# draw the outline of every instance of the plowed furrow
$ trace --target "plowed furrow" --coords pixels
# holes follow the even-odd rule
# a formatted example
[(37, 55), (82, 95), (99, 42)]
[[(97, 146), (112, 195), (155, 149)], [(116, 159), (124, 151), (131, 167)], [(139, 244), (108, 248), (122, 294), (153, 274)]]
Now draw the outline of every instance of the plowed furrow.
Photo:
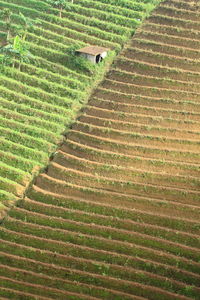
[[(98, 126), (77, 123), (71, 131), (69, 136), (86, 135), (92, 136), (115, 143), (122, 143), (128, 147), (132, 147), (142, 145), (146, 145), (150, 144), (151, 146), (148, 148), (154, 147), (158, 147), (161, 149), (182, 150), (184, 144), (184, 151), (191, 151), (191, 153), (198, 153), (199, 149), (199, 141), (195, 139), (193, 140), (191, 139), (171, 137), (170, 138), (160, 134), (158, 135), (145, 134), (141, 134), (136, 132), (132, 133), (129, 133), (125, 131), (116, 130), (114, 129), (110, 129)], [(123, 142), (126, 138), (126, 143)]]
[(198, 7), (196, 2), (195, 4), (195, 1), (186, 1), (188, 2), (182, 1), (176, 1), (169, 0), (165, 1), (165, 3), (166, 5), (172, 7), (173, 9), (173, 7), (181, 9), (185, 9), (191, 11), (196, 11), (197, 7)]
[[(109, 205), (105, 198), (106, 192), (99, 194), (99, 198), (96, 197), (95, 190), (89, 189), (87, 190), (78, 186), (74, 186), (76, 193), (75, 195), (63, 195), (49, 191), (46, 191), (40, 187), (34, 185), (32, 191), (28, 194), (31, 199), (35, 199), (40, 202), (44, 201), (49, 204), (54, 205), (56, 200), (56, 202), (59, 207), (73, 207), (82, 209), (86, 206), (89, 211), (102, 213), (112, 216), (113, 212), (120, 218), (125, 218), (151, 224), (158, 224), (164, 227), (168, 227), (191, 232), (195, 234), (198, 233), (198, 216), (195, 218), (192, 213), (195, 209), (187, 207), (187, 214), (185, 207), (179, 203), (172, 203), (171, 206), (165, 201), (159, 201), (154, 198), (146, 198), (138, 196), (134, 196), (134, 198), (128, 197), (123, 198), (124, 208), (121, 204), (122, 196), (115, 193), (112, 198), (111, 195)], [(89, 201), (87, 192), (93, 194), (94, 196), (91, 201)], [(172, 216), (172, 211), (176, 210), (176, 216)], [(43, 185), (41, 181), (39, 185)], [(70, 187), (69, 190), (71, 192)]]
[[(37, 179), (37, 183), (39, 187), (44, 188), (45, 184), (48, 185), (48, 190), (57, 194), (60, 188), (60, 194), (67, 195), (72, 189), (72, 196), (80, 195), (80, 190), (93, 191), (96, 199), (100, 200), (103, 194), (112, 199), (114, 195), (128, 198), (131, 197), (134, 199), (134, 196), (139, 197), (137, 196), (148, 198), (154, 198), (158, 200), (163, 200), (171, 202), (186, 204), (189, 199), (192, 205), (198, 206), (199, 192), (192, 190), (192, 191), (184, 189), (179, 188), (167, 187), (158, 186), (150, 184), (141, 184), (136, 182), (130, 181), (125, 181), (107, 180), (107, 178), (101, 177), (103, 178), (98, 177), (86, 176), (83, 177), (74, 172), (68, 175), (68, 182), (59, 179), (60, 174), (55, 173), (53, 178), (46, 175), (42, 175)], [(54, 179), (54, 185), (50, 184)], [(114, 187), (117, 186), (117, 189)], [(75, 188), (78, 187), (78, 190)]]
[(154, 63), (150, 63), (147, 61), (145, 61), (144, 56), (139, 60), (134, 57), (132, 58), (128, 58), (124, 56), (120, 56), (117, 60), (117, 68), (118, 68), (124, 71), (133, 73), (137, 71), (140, 74), (146, 74), (152, 76), (168, 78), (175, 80), (190, 81), (188, 82), (198, 83), (199, 81), (199, 73), (194, 71), (194, 72), (187, 71), (176, 67), (164, 66), (160, 64), (160, 60), (157, 59)]
[[(199, 152), (179, 151), (173, 149), (169, 147), (165, 147), (161, 148), (150, 145), (138, 145), (140, 144), (131, 145), (126, 143), (122, 143), (121, 141), (112, 140), (108, 139), (85, 133), (81, 133), (77, 131), (72, 131), (68, 137), (69, 141), (81, 143), (84, 145), (89, 146), (94, 148), (112, 152), (118, 154), (122, 154), (134, 156), (138, 156), (142, 157), (145, 156), (149, 158), (160, 158), (168, 160), (173, 160), (176, 162), (185, 162), (190, 163), (190, 162), (194, 163), (199, 164)], [(64, 143), (61, 149), (65, 149), (64, 148), (65, 143)]]
[(196, 131), (196, 132), (190, 130), (184, 129), (176, 129), (167, 127), (157, 126), (153, 125), (155, 124), (147, 123), (134, 123), (119, 121), (121, 120), (108, 119), (98, 118), (100, 117), (93, 118), (93, 117), (88, 115), (88, 116), (85, 115), (80, 117), (78, 122), (81, 122), (78, 124), (85, 124), (85, 126), (95, 126), (103, 128), (108, 128), (111, 130), (120, 130), (124, 132), (132, 134), (133, 132), (138, 133), (155, 136), (161, 136), (173, 138), (177, 138), (181, 139), (198, 141), (200, 136), (200, 132)]
[(147, 106), (158, 109), (160, 108), (172, 110), (172, 108), (175, 110), (185, 110), (185, 107), (187, 107), (188, 111), (194, 112), (198, 112), (200, 108), (199, 107), (199, 103), (195, 102), (195, 98), (189, 101), (177, 100), (169, 98), (164, 98), (152, 97), (134, 94), (135, 93), (129, 94), (127, 94), (122, 92), (104, 88), (99, 88), (93, 95), (92, 100), (91, 98), (90, 103), (92, 103), (92, 101), (109, 101), (112, 109), (113, 103), (120, 104), (129, 105), (130, 107), (133, 105), (143, 106), (147, 107)]
[(199, 92), (200, 90), (200, 85), (196, 83), (190, 83), (183, 81), (179, 80), (175, 80), (163, 78), (147, 75), (141, 75), (137, 73), (137, 69), (135, 73), (134, 73), (123, 71), (117, 68), (113, 69), (110, 69), (112, 70), (108, 73), (107, 78), (112, 80), (117, 81), (124, 83), (145, 86), (160, 88), (165, 88), (169, 90), (169, 86), (171, 90), (178, 90), (181, 92), (185, 91), (188, 92)]
[(190, 58), (188, 59), (196, 60), (200, 59), (200, 51), (194, 49), (189, 47), (183, 47), (176, 45), (170, 44), (170, 40), (169, 43), (167, 40), (168, 36), (165, 36), (165, 42), (159, 41), (158, 34), (157, 36), (157, 40), (153, 41), (152, 40), (148, 38), (148, 34), (144, 39), (142, 39), (139, 34), (138, 38), (136, 37), (133, 39), (131, 44), (129, 48), (130, 51), (132, 47), (134, 48), (138, 48), (150, 51), (163, 53), (163, 54), (176, 56), (179, 57)]
[[(198, 191), (200, 183), (198, 179), (193, 177), (175, 176), (171, 174), (171, 176), (160, 173), (147, 171), (143, 170), (127, 170), (127, 175), (123, 176), (125, 170), (122, 169), (120, 173), (120, 168), (115, 168), (110, 165), (110, 172), (106, 170), (105, 171), (101, 171), (103, 168), (96, 166), (95, 170), (88, 166), (87, 162), (84, 164), (72, 164), (71, 167), (68, 163), (65, 167), (61, 165), (54, 162), (49, 165), (48, 174), (53, 174), (54, 171), (60, 179), (65, 180), (65, 175), (67, 179), (69, 175), (70, 176), (74, 176), (70, 174), (70, 170), (78, 173), (75, 174), (79, 174), (79, 171), (86, 174), (95, 173), (95, 177), (100, 178), (108, 178), (113, 181), (119, 181), (123, 186), (123, 182), (126, 186), (126, 184), (136, 183), (141, 184), (146, 184), (144, 183), (155, 185), (166, 187), (177, 187), (185, 189), (195, 190)], [(68, 175), (64, 174), (69, 171)], [(58, 170), (55, 172), (55, 168)], [(117, 175), (114, 174), (117, 173)]]
[[(177, 118), (171, 118), (155, 116), (149, 116), (144, 113), (138, 113), (140, 114), (134, 113), (127, 113), (115, 110), (110, 110), (108, 105), (107, 108), (103, 108), (99, 107), (101, 105), (100, 104), (105, 106), (107, 101), (103, 100), (105, 102), (99, 101), (99, 106), (89, 106), (84, 110), (84, 114), (82, 116), (91, 117), (97, 117), (103, 119), (104, 119), (109, 122), (109, 120), (122, 122), (133, 123), (147, 124), (158, 125), (161, 127), (165, 127), (169, 128), (170, 127), (173, 129), (178, 129), (176, 128), (185, 129), (187, 125), (188, 130), (194, 131), (198, 131), (199, 125), (200, 127), (200, 122), (191, 120), (186, 120), (178, 119), (176, 115), (175, 117)], [(116, 99), (118, 97), (117, 93), (116, 95)], [(81, 115), (79, 118), (81, 121)], [(103, 99), (98, 99), (101, 100)]]
[[(111, 119), (115, 119), (126, 120), (128, 123), (135, 119), (134, 117), (138, 115), (140, 116), (143, 115), (150, 118), (155, 118), (159, 119), (161, 118), (173, 120), (177, 121), (178, 120), (186, 123), (189, 121), (196, 122), (195, 124), (197, 125), (200, 124), (200, 113), (191, 111), (183, 110), (178, 110), (169, 108), (169, 109), (165, 108), (153, 107), (146, 105), (141, 105), (118, 103), (113, 102), (96, 98), (91, 100), (85, 111), (86, 113), (91, 111), (91, 109), (100, 110), (100, 114), (102, 112), (101, 109), (108, 110), (112, 117)], [(196, 130), (198, 131), (198, 127), (196, 125)]]
[(114, 166), (119, 168), (119, 172), (124, 169), (129, 170), (143, 170), (156, 172), (162, 172), (163, 171), (168, 174), (180, 175), (187, 176), (189, 171), (191, 176), (199, 178), (200, 169), (198, 165), (195, 165), (170, 161), (164, 160), (157, 160), (149, 158), (143, 157), (132, 156), (122, 155), (118, 155), (112, 152), (104, 151), (96, 149), (73, 142), (68, 142), (68, 145), (65, 144), (65, 151), (60, 150), (56, 155), (54, 161), (64, 166), (69, 166), (76, 160), (84, 160), (83, 162), (87, 161), (89, 167), (90, 164), (98, 166), (101, 171), (105, 170), (105, 172), (108, 171)]
[[(71, 169), (64, 170), (57, 168), (49, 168), (48, 174), (54, 178), (62, 181), (63, 187), (66, 181), (72, 184), (77, 184), (84, 186), (100, 189), (113, 192), (118, 192), (123, 194), (132, 195), (140, 195), (154, 197), (158, 199), (173, 200), (176, 195), (176, 201), (178, 202), (187, 204), (187, 201), (190, 200), (190, 204), (198, 206), (199, 204), (199, 199), (200, 195), (198, 187), (184, 187), (184, 188), (178, 185), (178, 188), (175, 188), (178, 183), (174, 186), (170, 186), (170, 181), (165, 185), (159, 184), (159, 180), (155, 180), (155, 182), (141, 181), (134, 177), (134, 179), (129, 181), (127, 180), (118, 180), (101, 176), (95, 175), (91, 175), (87, 173), (82, 172)], [(197, 186), (200, 184), (197, 182)]]
[[(193, 11), (189, 11), (182, 8), (176, 8), (174, 7), (172, 8), (165, 3), (161, 5), (160, 6), (156, 11), (157, 14), (162, 14), (166, 16), (177, 18), (177, 17), (182, 20), (190, 21), (199, 22), (200, 14), (197, 12)], [(200, 23), (199, 26), (200, 28)]]
[[(158, 27), (154, 27), (152, 23), (151, 25), (147, 26), (144, 26), (139, 35), (138, 35), (141, 39), (149, 41), (158, 42), (162, 44), (163, 45), (169, 45), (173, 47), (173, 48), (177, 47), (183, 51), (183, 53), (189, 49), (190, 51), (197, 52), (196, 55), (198, 55), (199, 51), (200, 41), (197, 39), (192, 39), (188, 32), (183, 33), (184, 36), (182, 37), (175, 35), (175, 33), (167, 31), (168, 27), (164, 27), (164, 29), (162, 33), (162, 29)], [(172, 52), (170, 53), (175, 53), (173, 52)], [(196, 33), (195, 36), (196, 38)], [(134, 46), (134, 41), (133, 44)]]
[(131, 48), (129, 51), (129, 48), (123, 52), (121, 56), (122, 57), (132, 60), (132, 61), (137, 60), (141, 60), (147, 63), (152, 64), (157, 64), (161, 66), (175, 68), (186, 71), (200, 72), (200, 65), (199, 60), (193, 60), (185, 57), (181, 57), (170, 55), (162, 54), (162, 52), (154, 52), (138, 48)]
[(141, 32), (142, 31), (147, 32), (154, 35), (158, 34), (160, 36), (158, 39), (163, 41), (162, 37), (161, 36), (165, 37), (166, 36), (167, 41), (171, 43), (173, 42), (179, 46), (187, 47), (198, 50), (200, 48), (198, 47), (200, 40), (200, 32), (195, 30), (191, 30), (186, 28), (176, 27), (177, 26), (172, 27), (172, 26), (148, 22), (143, 25)]
[[(198, 188), (199, 184), (198, 177), (187, 176), (183, 176), (179, 175), (177, 169), (177, 174), (170, 172), (169, 171), (167, 175), (167, 171), (164, 164), (162, 170), (156, 172), (150, 169), (150, 164), (148, 164), (149, 168), (144, 169), (131, 167), (122, 167), (118, 164), (114, 165), (112, 164), (94, 163), (87, 159), (83, 160), (75, 156), (69, 155), (65, 156), (61, 152), (50, 166), (51, 168), (58, 165), (62, 168), (69, 168), (88, 173), (95, 173), (96, 171), (96, 176), (100, 176), (112, 178), (114, 180), (120, 180), (124, 179), (128, 181), (135, 180), (139, 182), (144, 182), (144, 176), (145, 178), (145, 182), (149, 182), (153, 183), (155, 181), (160, 180), (160, 185), (165, 186), (167, 181), (169, 183), (166, 185), (177, 186), (178, 183), (180, 187), (195, 188), (195, 184)], [(126, 175), (123, 174), (126, 170)], [(190, 181), (190, 183), (187, 182)]]
[[(173, 90), (169, 89), (162, 88), (158, 88), (154, 86), (153, 87), (144, 85), (144, 86), (136, 84), (130, 83), (129, 84), (122, 82), (118, 80), (111, 79), (107, 79), (102, 83), (102, 87), (107, 89), (114, 90), (127, 94), (132, 94), (132, 93), (143, 96), (150, 96), (159, 98), (163, 97), (170, 98), (176, 100), (191, 101), (191, 99), (195, 99), (193, 101), (199, 102), (198, 101), (200, 98), (200, 94), (198, 93), (182, 91), (174, 89)], [(146, 82), (143, 83), (146, 84)]]
[(174, 27), (182, 28), (186, 29), (195, 30), (199, 31), (200, 22), (188, 20), (186, 19), (182, 19), (177, 16), (173, 16), (163, 15), (155, 12), (148, 20), (149, 23), (160, 24), (169, 26)]

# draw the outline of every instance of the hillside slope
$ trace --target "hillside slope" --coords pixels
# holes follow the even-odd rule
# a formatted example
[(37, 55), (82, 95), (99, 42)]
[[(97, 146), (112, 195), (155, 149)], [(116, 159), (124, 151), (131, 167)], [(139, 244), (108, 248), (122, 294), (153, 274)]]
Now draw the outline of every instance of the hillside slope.
[(179, 300), (200, 299), (200, 266), (199, 211), (200, 189), (199, 169), (200, 147), (199, 142), (200, 124), (199, 103), (200, 53), (199, 49), (200, 37), (199, 7), (197, 1), (167, 0), (159, 6), (134, 37), (117, 59), (101, 85), (95, 90), (84, 111), (75, 123), (45, 173), (39, 175), (23, 201), (18, 202), (18, 206), (12, 209), (2, 224), (0, 234), (1, 239), (0, 296), (10, 299), (76, 299), (95, 300), (99, 299), (116, 300)]
[[(115, 55), (131, 37), (137, 27), (155, 6), (158, 0), (133, 1), (106, 1), (76, 0), (72, 4), (69, 0), (68, 8), (62, 12), (62, 18), (59, 17), (59, 10), (51, 7), (45, 0), (6, 0), (0, 2), (0, 9), (10, 9), (12, 13), (11, 20), (11, 34), (13, 39), (18, 31), (17, 26), (25, 26), (21, 12), (25, 16), (37, 21), (36, 26), (30, 26), (26, 39), (26, 44), (34, 57), (29, 63), (22, 63), (20, 70), (10, 66), (0, 71), (0, 203), (8, 204), (16, 198), (23, 196), (24, 191), (32, 179), (32, 175), (36, 173), (47, 164), (49, 156), (56, 151), (58, 145), (63, 139), (61, 134), (65, 132), (75, 117), (77, 112), (87, 100), (97, 81), (101, 79), (108, 66), (102, 65), (95, 68), (79, 60), (73, 56), (73, 49), (88, 45), (96, 45), (108, 47), (112, 50), (106, 64), (110, 65)], [(5, 43), (8, 25), (8, 21), (2, 16), (0, 22), (0, 45)]]

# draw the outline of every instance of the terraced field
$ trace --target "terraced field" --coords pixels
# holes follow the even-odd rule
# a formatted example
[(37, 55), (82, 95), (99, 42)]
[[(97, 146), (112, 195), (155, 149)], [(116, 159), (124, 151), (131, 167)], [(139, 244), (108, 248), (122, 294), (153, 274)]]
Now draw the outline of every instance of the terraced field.
[[(20, 70), (7, 67), (0, 75), (0, 205), (11, 203), (16, 198), (21, 197), (32, 178), (32, 174), (37, 174), (39, 169), (47, 164), (49, 156), (56, 151), (58, 143), (62, 142), (61, 134), (66, 132), (77, 112), (87, 100), (93, 88), (102, 77), (108, 66), (112, 61), (115, 55), (131, 37), (136, 28), (155, 6), (158, 0), (132, 1), (106, 1), (77, 0), (73, 3), (69, 2), (68, 9), (62, 12), (62, 18), (59, 17), (59, 10), (51, 7), (46, 1), (24, 0), (6, 0), (0, 2), (0, 9), (8, 8), (13, 12), (12, 19), (11, 31), (14, 38), (17, 26), (23, 23), (23, 18), (19, 15), (19, 11), (33, 20), (38, 20), (37, 25), (29, 30), (26, 39), (26, 43), (34, 57), (34, 61), (30, 63), (23, 63)], [(72, 49), (90, 44), (108, 47), (112, 50), (105, 64), (95, 68), (84, 63), (77, 62), (71, 54)], [(5, 42), (7, 23), (1, 16), (0, 25), (0, 45)]]
[[(199, 108), (200, 92), (200, 18), (199, 1), (168, 0), (161, 3), (117, 58), (103, 81), (92, 94), (87, 105), (70, 130), (58, 151), (54, 155), (47, 170), (39, 175), (26, 195), (4, 220), (0, 229), (1, 242), (0, 292), (1, 299), (76, 299), (95, 300), (99, 299), (116, 300), (179, 300), (200, 299), (200, 205), (200, 171), (199, 167), (200, 149), (199, 139), (200, 129), (200, 112)], [(105, 3), (116, 2), (104, 0)]]

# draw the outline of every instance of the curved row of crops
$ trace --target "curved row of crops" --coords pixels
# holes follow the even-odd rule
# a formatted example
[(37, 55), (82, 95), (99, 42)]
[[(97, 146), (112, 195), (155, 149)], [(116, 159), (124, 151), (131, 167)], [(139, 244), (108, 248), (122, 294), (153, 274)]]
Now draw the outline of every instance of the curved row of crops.
[[(199, 299), (200, 291), (200, 264), (199, 213), (200, 187), (199, 150), (200, 118), (199, 103), (200, 53), (199, 49), (200, 37), (199, 7), (197, 1), (167, 0), (159, 6), (119, 56), (104, 80), (93, 93), (84, 111), (69, 131), (67, 137), (51, 162), (46, 172), (39, 175), (23, 200), (11, 210), (2, 224), (0, 234), (0, 296), (12, 299), (76, 299), (95, 300), (99, 299), (116, 300), (180, 300)], [(107, 4), (108, 0), (100, 1)]]
[[(66, 131), (69, 125), (75, 117), (76, 113), (87, 99), (93, 87), (102, 76), (106, 69), (106, 64), (95, 68), (85, 62), (78, 60), (73, 54), (73, 49), (91, 44), (109, 47), (113, 51), (107, 61), (107, 65), (111, 62), (115, 52), (119, 51), (134, 32), (136, 28), (146, 16), (151, 11), (158, 1), (149, 0), (145, 1), (129, 1), (129, 0), (114, 2), (107, 1), (75, 0), (73, 4), (69, 1), (67, 8), (61, 12), (63, 17), (59, 17), (59, 10), (49, 5), (48, 1), (24, 0), (5, 0), (0, 2), (0, 12), (7, 8), (12, 12), (9, 31), (12, 40), (15, 36), (19, 26), (23, 26), (23, 18), (21, 14), (36, 22), (36, 26), (31, 26), (26, 34), (26, 45), (33, 56), (33, 60), (27, 63), (23, 62), (18, 67), (7, 66), (1, 70), (0, 80), (0, 205), (11, 203), (16, 197), (22, 196), (33, 175), (47, 163), (50, 154), (54, 152), (61, 141), (61, 134)], [(0, 22), (0, 45), (4, 45), (9, 21), (1, 17)]]

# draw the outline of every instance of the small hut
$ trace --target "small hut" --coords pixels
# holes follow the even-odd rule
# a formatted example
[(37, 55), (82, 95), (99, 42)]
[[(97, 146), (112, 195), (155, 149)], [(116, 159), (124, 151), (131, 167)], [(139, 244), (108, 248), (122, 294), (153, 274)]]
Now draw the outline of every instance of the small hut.
[(96, 46), (88, 46), (75, 51), (81, 56), (92, 62), (94, 64), (96, 64), (100, 62), (107, 56), (107, 52), (109, 51), (109, 48), (107, 48)]

